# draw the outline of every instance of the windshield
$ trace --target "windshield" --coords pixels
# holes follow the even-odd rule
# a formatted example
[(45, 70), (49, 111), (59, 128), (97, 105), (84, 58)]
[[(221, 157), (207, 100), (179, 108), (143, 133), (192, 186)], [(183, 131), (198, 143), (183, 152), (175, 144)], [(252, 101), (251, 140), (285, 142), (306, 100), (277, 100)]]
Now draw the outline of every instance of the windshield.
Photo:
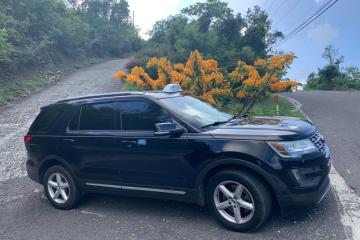
[(227, 122), (232, 118), (232, 116), (218, 110), (209, 104), (201, 101), (195, 98), (188, 96), (183, 96), (181, 97), (177, 97), (160, 99), (160, 101), (166, 105), (170, 109), (177, 112), (181, 116), (192, 125), (193, 125), (199, 128), (212, 125), (213, 124)]

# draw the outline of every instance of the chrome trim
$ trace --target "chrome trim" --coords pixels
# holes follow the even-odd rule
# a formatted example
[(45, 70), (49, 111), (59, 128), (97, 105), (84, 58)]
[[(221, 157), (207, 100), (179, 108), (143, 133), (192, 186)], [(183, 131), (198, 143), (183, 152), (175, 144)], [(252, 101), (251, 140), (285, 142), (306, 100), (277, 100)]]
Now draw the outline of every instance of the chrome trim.
[(183, 195), (187, 192), (183, 191), (169, 190), (165, 189), (149, 188), (139, 187), (125, 186), (108, 184), (92, 183), (84, 183), (89, 186), (93, 186), (104, 187), (121, 189), (126, 190), (144, 191), (155, 192), (163, 193), (178, 194)]

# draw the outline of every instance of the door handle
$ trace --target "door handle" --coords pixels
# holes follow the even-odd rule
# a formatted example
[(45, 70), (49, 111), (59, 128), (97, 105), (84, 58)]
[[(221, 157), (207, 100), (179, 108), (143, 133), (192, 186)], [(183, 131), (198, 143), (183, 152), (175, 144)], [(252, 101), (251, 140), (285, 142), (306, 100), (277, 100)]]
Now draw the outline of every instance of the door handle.
[(75, 140), (73, 139), (63, 139), (63, 141), (70, 142), (75, 142)]
[(136, 144), (137, 142), (137, 141), (123, 140), (119, 142), (123, 143), (132, 144)]

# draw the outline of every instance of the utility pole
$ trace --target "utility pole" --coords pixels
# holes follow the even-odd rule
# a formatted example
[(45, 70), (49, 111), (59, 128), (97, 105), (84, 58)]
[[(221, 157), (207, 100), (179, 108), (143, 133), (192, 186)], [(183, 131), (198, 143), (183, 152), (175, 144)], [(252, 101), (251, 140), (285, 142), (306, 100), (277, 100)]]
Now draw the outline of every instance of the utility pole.
[(133, 15), (132, 19), (133, 23), (132, 21), (133, 24), (134, 29), (135, 27), (135, 11), (133, 11)]

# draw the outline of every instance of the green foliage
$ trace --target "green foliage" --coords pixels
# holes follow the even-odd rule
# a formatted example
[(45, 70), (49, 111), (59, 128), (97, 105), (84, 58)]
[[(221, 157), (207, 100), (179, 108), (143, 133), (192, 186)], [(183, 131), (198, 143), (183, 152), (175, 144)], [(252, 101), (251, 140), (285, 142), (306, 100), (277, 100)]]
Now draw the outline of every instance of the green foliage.
[(142, 43), (141, 42), (138, 33), (129, 20), (129, 7), (127, 1), (123, 0), (99, 0), (69, 1), (70, 4), (66, 5), (63, 0), (0, 0), (0, 72), (5, 71), (16, 70), (25, 65), (39, 66), (43, 65), (59, 63), (68, 58), (75, 59), (80, 57), (115, 56), (120, 56), (127, 52), (138, 50)]
[(342, 69), (341, 70), (340, 65), (344, 60), (343, 56), (339, 56), (339, 50), (334, 49), (331, 45), (326, 47), (322, 55), (327, 61), (328, 59), (328, 64), (321, 68), (319, 68), (317, 73), (310, 73), (307, 80), (307, 84), (305, 86), (305, 90), (317, 90), (315, 89), (324, 90), (360, 90), (360, 68), (353, 66)]
[(13, 51), (13, 46), (9, 43), (8, 38), (7, 30), (5, 29), (0, 29), (0, 64), (8, 65), (12, 63), (11, 59)]
[[(249, 113), (250, 115), (261, 116), (273, 116), (277, 115), (276, 109), (276, 105), (275, 100), (273, 96), (269, 96), (256, 103)], [(296, 117), (305, 119), (305, 117), (301, 112), (297, 111), (295, 107), (289, 102), (284, 98), (280, 98), (279, 108), (280, 110), (280, 115), (283, 116)], [(241, 103), (237, 101), (233, 101), (228, 104), (224, 106), (223, 110), (231, 114), (237, 114), (242, 107)]]
[(204, 58), (213, 58), (220, 62), (222, 66), (230, 70), (234, 69), (236, 65), (235, 59), (243, 59), (247, 64), (252, 64), (255, 59), (262, 58), (266, 58), (269, 54), (269, 46), (283, 36), (280, 32), (272, 31), (268, 14), (257, 6), (248, 10), (246, 16), (234, 13), (227, 3), (219, 0), (208, 0), (205, 2), (196, 3), (182, 10), (180, 14), (168, 18), (157, 22), (150, 33), (150, 38), (138, 55), (141, 56), (151, 57), (155, 56), (160, 57), (167, 56), (172, 62), (184, 62), (187, 58), (190, 52), (196, 49), (204, 53)]

